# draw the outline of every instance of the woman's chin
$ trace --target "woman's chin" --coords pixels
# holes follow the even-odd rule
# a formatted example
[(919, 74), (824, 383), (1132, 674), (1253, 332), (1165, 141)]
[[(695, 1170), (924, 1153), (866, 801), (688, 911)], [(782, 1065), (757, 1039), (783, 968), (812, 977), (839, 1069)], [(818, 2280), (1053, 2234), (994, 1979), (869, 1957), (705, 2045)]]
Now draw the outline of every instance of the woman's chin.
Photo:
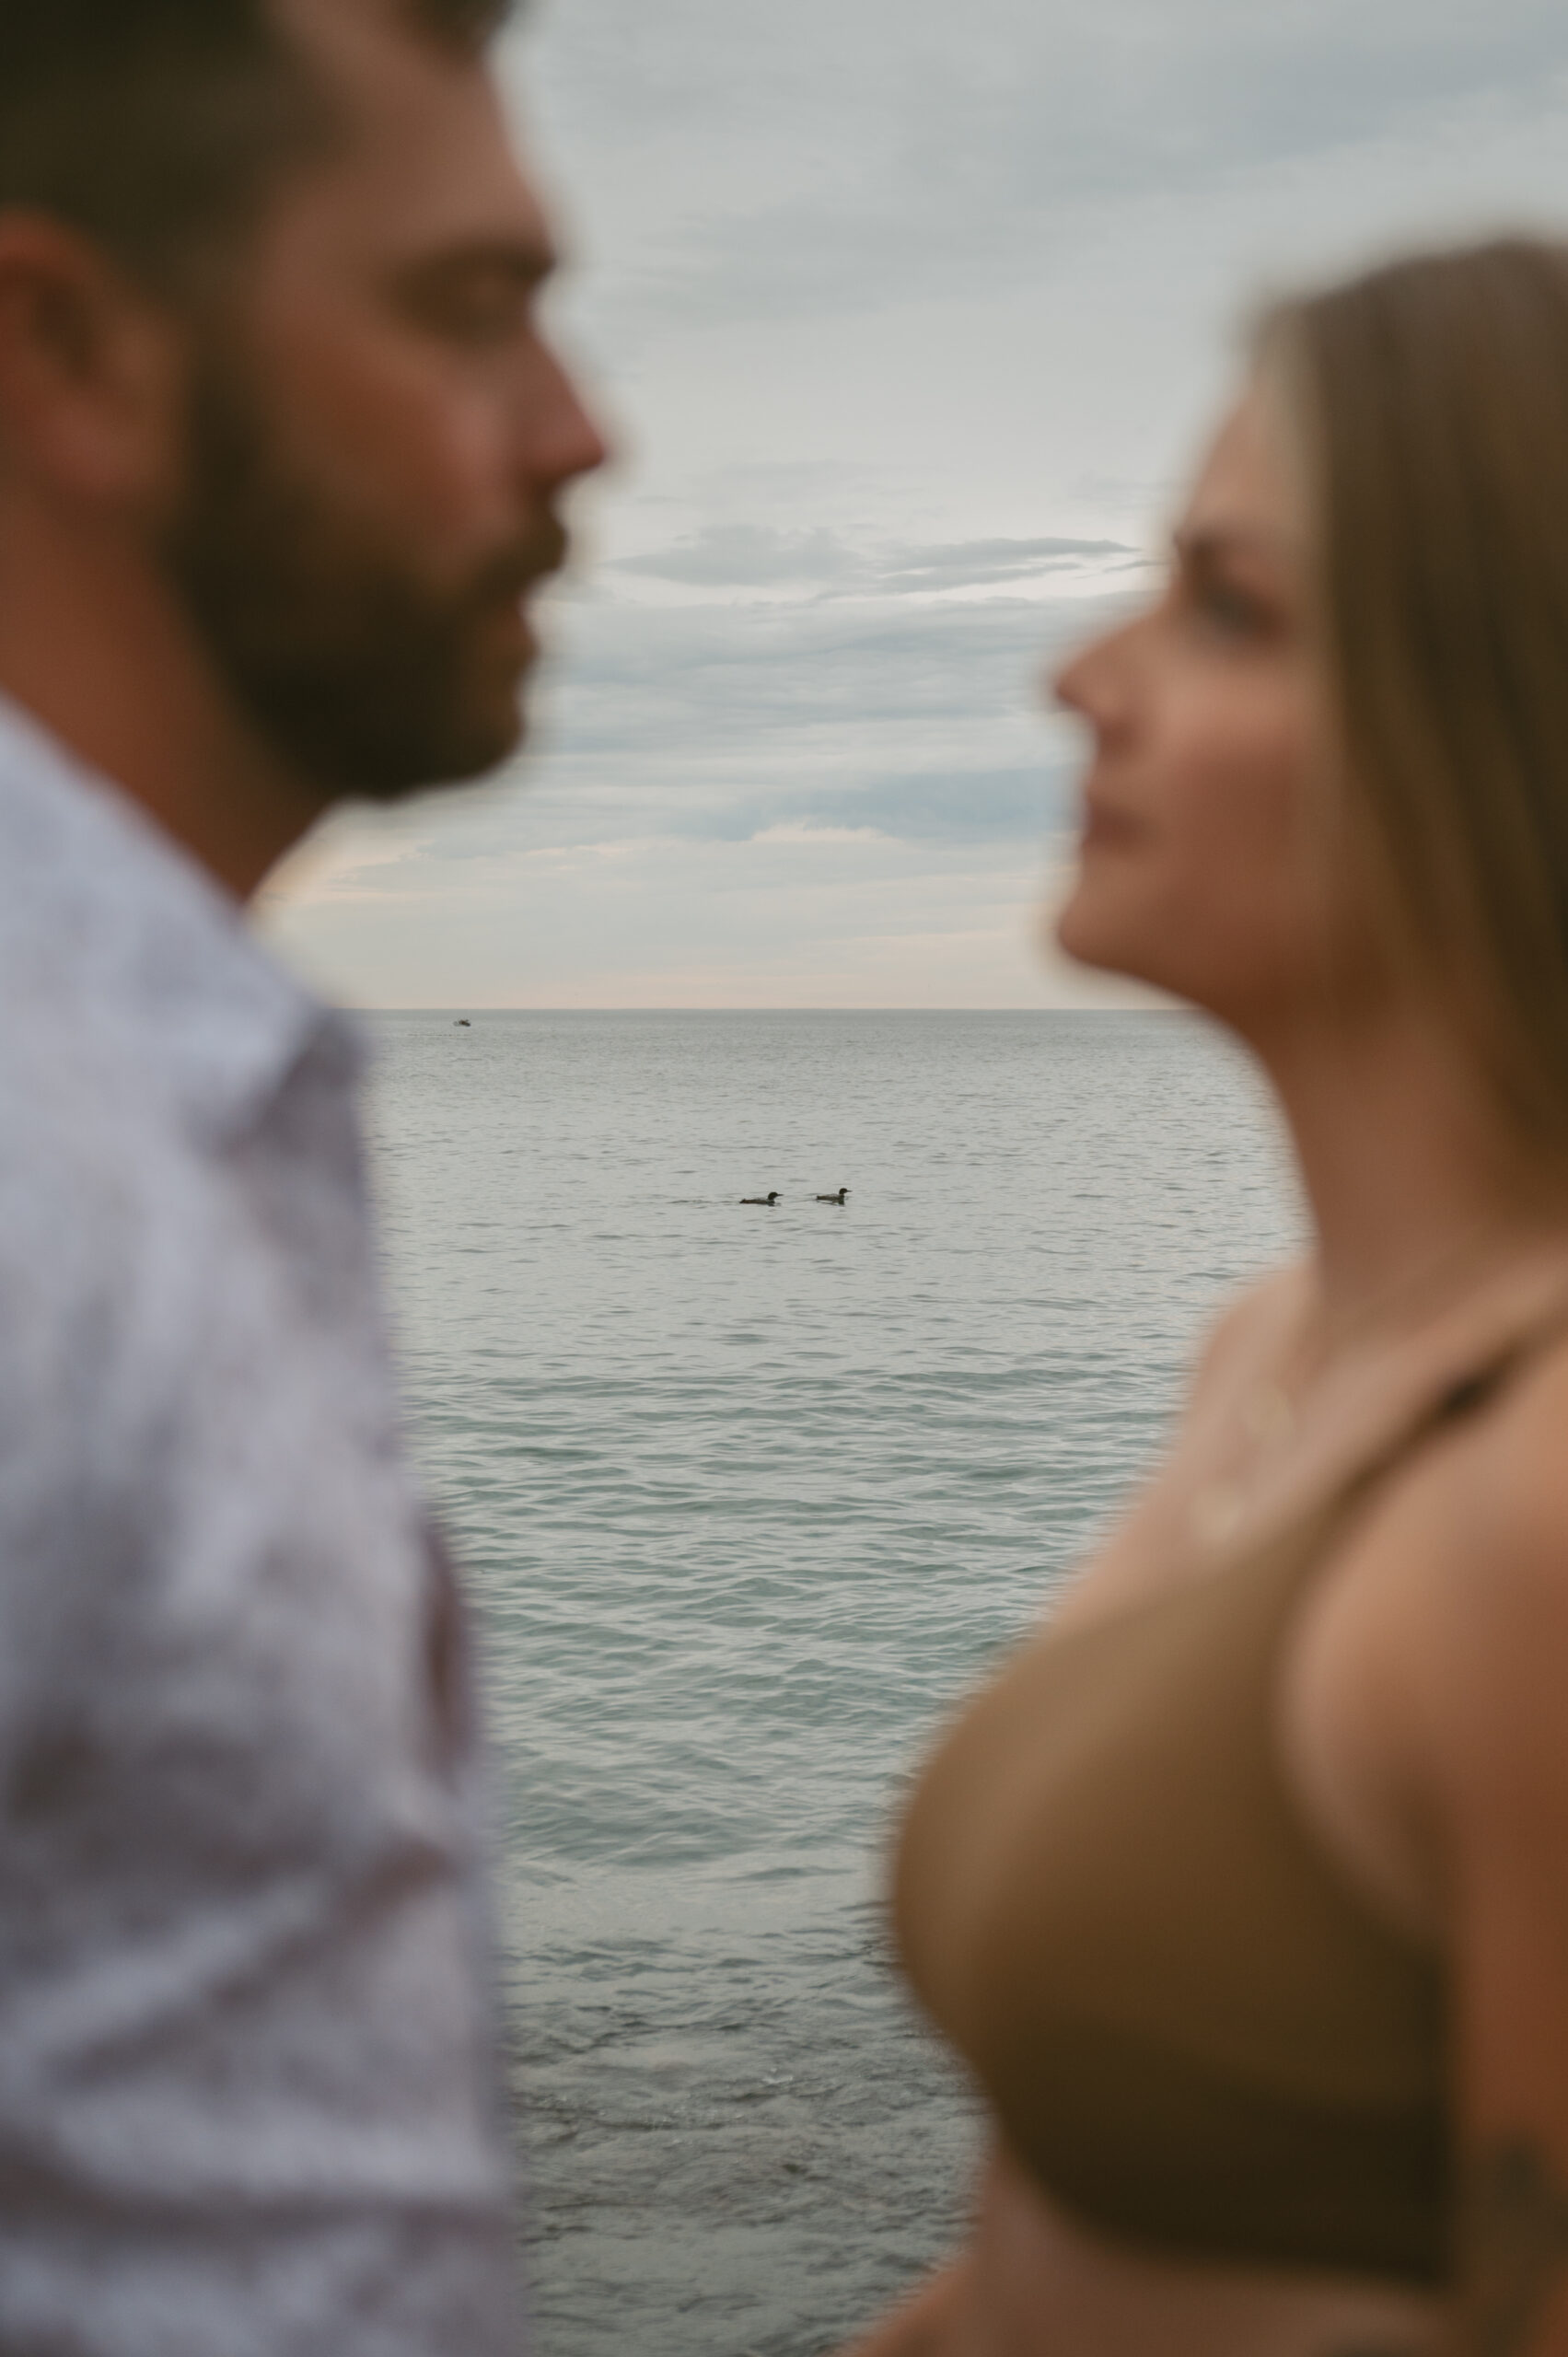
[(1039, 937), (1042, 950), (1057, 952), (1076, 967), (1156, 993), (1161, 997), (1202, 1006), (1207, 1003), (1192, 986), (1193, 977), (1184, 970), (1183, 961), (1156, 956), (1145, 931), (1128, 923), (1110, 923), (1109, 912), (1082, 903), (1074, 895), (1058, 914), (1042, 918)]
[(1127, 937), (1127, 927), (1107, 922), (1107, 912), (1095, 909), (1095, 895), (1085, 890), (1080, 883), (1059, 911), (1043, 915), (1040, 933), (1043, 947), (1053, 947), (1076, 965), (1136, 981), (1151, 981)]

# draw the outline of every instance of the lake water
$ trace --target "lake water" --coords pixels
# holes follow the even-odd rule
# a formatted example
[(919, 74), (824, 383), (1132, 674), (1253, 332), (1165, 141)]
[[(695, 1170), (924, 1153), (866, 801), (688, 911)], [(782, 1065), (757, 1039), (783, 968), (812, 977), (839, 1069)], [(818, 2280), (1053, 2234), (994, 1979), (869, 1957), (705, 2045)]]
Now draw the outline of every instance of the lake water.
[[(505, 1799), (502, 1901), (508, 2014), (530, 2192), (538, 2357), (818, 2357), (905, 2285), (958, 2230), (975, 2137), (966, 2090), (905, 2003), (887, 1955), (879, 1896), (900, 1784), (953, 1701), (1042, 1608), (1161, 1444), (1200, 1330), (1234, 1284), (1292, 1247), (1295, 1223), (1273, 1128), (1249, 1068), (1205, 1028), (1170, 1015), (474, 1015), (377, 1016), (372, 1147), (416, 1445), (472, 1576)], [(847, 1184), (844, 1209), (811, 1200)]]

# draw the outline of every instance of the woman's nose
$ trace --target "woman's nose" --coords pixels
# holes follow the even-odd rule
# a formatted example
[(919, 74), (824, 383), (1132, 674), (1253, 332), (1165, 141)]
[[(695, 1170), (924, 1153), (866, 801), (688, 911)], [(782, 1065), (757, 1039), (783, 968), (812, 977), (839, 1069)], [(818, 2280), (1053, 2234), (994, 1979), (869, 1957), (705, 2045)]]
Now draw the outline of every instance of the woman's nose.
[(1066, 662), (1047, 674), (1046, 685), (1050, 698), (1054, 703), (1083, 717), (1086, 717), (1087, 673), (1093, 647), (1081, 648)]
[(1139, 625), (1134, 621), (1088, 642), (1049, 677), (1049, 688), (1054, 701), (1099, 732), (1114, 727), (1126, 714), (1132, 683), (1130, 661), (1132, 636)]

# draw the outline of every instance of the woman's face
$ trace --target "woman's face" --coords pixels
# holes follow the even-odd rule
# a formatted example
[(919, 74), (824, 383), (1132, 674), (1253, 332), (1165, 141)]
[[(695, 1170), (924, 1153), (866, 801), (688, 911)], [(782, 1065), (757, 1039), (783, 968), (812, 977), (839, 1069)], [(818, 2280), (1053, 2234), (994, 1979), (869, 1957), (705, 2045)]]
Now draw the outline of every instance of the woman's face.
[(1075, 959), (1144, 981), (1202, 1006), (1253, 1037), (1324, 988), (1345, 944), (1325, 852), (1325, 815), (1312, 806), (1329, 790), (1321, 748), (1326, 699), (1307, 632), (1304, 523), (1262, 395), (1249, 391), (1222, 429), (1178, 530), (1169, 585), (1154, 609), (1084, 650), (1059, 675), (1057, 694), (1092, 731), (1077, 884), (1057, 925), (1060, 944)]

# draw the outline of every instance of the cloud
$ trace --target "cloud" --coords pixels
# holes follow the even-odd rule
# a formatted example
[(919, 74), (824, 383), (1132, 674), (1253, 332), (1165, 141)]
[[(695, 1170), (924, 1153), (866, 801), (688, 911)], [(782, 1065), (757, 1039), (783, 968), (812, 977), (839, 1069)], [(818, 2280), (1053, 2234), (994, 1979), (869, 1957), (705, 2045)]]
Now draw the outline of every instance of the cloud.
[(836, 812), (842, 822), (876, 830), (882, 837), (913, 842), (946, 844), (1016, 843), (1035, 846), (1063, 824), (1074, 764), (1047, 761), (1042, 754), (1029, 763), (1012, 770), (905, 772), (856, 784), (814, 807)]
[(997, 598), (912, 605), (897, 600), (663, 608), (626, 605), (578, 610), (563, 638), (563, 661), (550, 691), (552, 759), (637, 750), (642, 758), (680, 765), (696, 757), (758, 757), (782, 737), (811, 742), (824, 761), (862, 727), (915, 731), (929, 744), (935, 731), (988, 729), (1001, 717), (1035, 722), (1041, 667), (1051, 656), (1124, 609), (1124, 598)]
[[(1036, 1005), (1103, 1002), (1106, 987), (1040, 948), (1040, 908), (1061, 888), (1046, 857), (861, 842), (844, 846), (790, 835), (773, 842), (644, 841), (633, 857), (599, 868), (497, 858), (481, 891), (430, 889), (420, 905), (390, 893), (315, 911), (307, 901), (272, 911), (272, 935), (345, 997), (378, 1005)], [(409, 991), (410, 933), (418, 940), (423, 988)]]
[(754, 833), (749, 840), (759, 844), (785, 844), (816, 848), (834, 848), (845, 845), (884, 845), (893, 839), (877, 829), (863, 826), (857, 827), (796, 819), (777, 822)]
[(1000, 595), (971, 601), (867, 598), (825, 603), (583, 608), (562, 619), (567, 659), (553, 681), (548, 719), (526, 797), (502, 797), (495, 819), (476, 816), (471, 840), (569, 843), (658, 834), (670, 840), (748, 842), (780, 826), (866, 830), (906, 843), (1036, 845), (1068, 821), (1076, 737), (1048, 711), (1041, 677), (1068, 645), (1126, 610), (1124, 595), (1029, 599)]
[(825, 528), (792, 533), (749, 523), (714, 524), (664, 550), (614, 561), (611, 570), (662, 581), (702, 586), (749, 586), (829, 583), (863, 577), (865, 562), (834, 533)]
[(693, 587), (761, 589), (811, 588), (896, 596), (1017, 584), (1083, 566), (1130, 565), (1144, 562), (1132, 544), (1110, 540), (1050, 536), (1028, 539), (998, 538), (918, 545), (892, 543), (858, 550), (827, 528), (795, 532), (749, 523), (712, 524), (665, 548), (611, 561), (611, 572)]
[(942, 0), (798, 0), (785, 12), (766, 0), (671, 0), (654, 14), (632, 0), (574, 7), (559, 0), (547, 58), (550, 96), (599, 156), (619, 137), (619, 168), (644, 194), (644, 230), (635, 272), (615, 263), (614, 302), (735, 320), (878, 307), (988, 283), (1016, 283), (1098, 207), (1184, 197), (1393, 138), (1468, 137), (1488, 121), (1538, 112), (1568, 70), (1568, 32), (1558, 0), (1503, 0), (1482, 11), (1466, 0), (1103, 0), (1091, 11), (1073, 0), (968, 0), (961, 12)]
[(993, 539), (904, 549), (885, 559), (878, 581), (883, 588), (898, 591), (956, 589), (1018, 582), (1048, 574), (1091, 565), (1141, 563), (1145, 561), (1134, 547), (1120, 541), (1052, 537), (1030, 539)]

